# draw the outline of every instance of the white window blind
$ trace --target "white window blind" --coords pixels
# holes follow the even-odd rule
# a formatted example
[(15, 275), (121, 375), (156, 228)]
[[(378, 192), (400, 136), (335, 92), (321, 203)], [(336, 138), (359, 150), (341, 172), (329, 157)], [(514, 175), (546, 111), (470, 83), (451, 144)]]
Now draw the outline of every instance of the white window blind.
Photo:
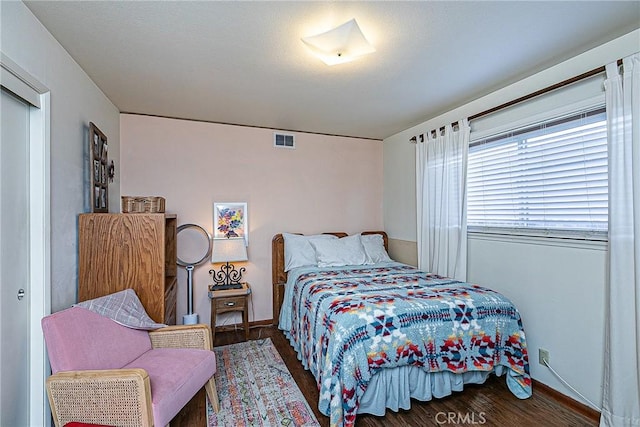
[(471, 231), (492, 231), (503, 229), (533, 231), (537, 234), (568, 236), (602, 234), (607, 232), (608, 198), (606, 116), (604, 107), (546, 121), (540, 124), (519, 129), (474, 142), (470, 145), (468, 171), (467, 222)]

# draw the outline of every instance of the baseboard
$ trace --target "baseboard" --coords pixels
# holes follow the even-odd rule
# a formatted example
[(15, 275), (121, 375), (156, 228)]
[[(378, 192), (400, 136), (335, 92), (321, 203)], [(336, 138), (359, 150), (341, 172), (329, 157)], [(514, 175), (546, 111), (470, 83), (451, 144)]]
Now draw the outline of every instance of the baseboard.
[(596, 423), (598, 423), (600, 418), (600, 412), (570, 397), (565, 395), (543, 383), (532, 379), (533, 387), (543, 393), (547, 395), (565, 406), (570, 408), (576, 412), (592, 420)]

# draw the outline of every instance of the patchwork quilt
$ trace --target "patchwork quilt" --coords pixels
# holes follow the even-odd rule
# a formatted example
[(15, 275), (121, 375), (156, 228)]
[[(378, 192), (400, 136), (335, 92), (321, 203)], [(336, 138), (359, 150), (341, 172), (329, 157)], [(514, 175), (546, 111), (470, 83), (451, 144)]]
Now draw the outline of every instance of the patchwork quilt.
[(319, 410), (329, 417), (331, 426), (352, 426), (355, 422), (359, 399), (364, 393), (371, 378), (378, 370), (412, 364), (429, 372), (493, 371), (500, 366), (504, 367), (509, 388), (518, 398), (528, 398), (531, 394), (531, 383), (525, 335), (518, 310), (506, 297), (490, 289), (426, 273), (404, 264), (392, 263), (383, 265), (352, 267), (335, 267), (331, 269), (305, 268), (290, 272), (280, 323), (304, 365), (315, 376), (320, 393)]

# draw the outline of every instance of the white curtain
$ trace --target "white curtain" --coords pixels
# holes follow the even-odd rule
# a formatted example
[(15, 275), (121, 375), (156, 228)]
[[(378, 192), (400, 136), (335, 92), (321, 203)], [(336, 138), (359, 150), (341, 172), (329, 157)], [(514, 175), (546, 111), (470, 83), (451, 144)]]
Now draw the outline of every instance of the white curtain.
[(637, 53), (623, 60), (623, 74), (620, 75), (616, 62), (606, 66), (607, 78), (605, 82), (609, 153), (609, 276), (607, 294), (604, 381), (602, 409), (600, 426), (640, 426), (640, 240), (640, 182), (640, 54)]
[(444, 132), (437, 131), (435, 137), (429, 132), (424, 142), (417, 142), (416, 151), (417, 227), (418, 267), (423, 270), (466, 282), (467, 246), (466, 217), (466, 187), (468, 150), (470, 130), (467, 118), (459, 121), (459, 128), (456, 132), (451, 125), (445, 126)]

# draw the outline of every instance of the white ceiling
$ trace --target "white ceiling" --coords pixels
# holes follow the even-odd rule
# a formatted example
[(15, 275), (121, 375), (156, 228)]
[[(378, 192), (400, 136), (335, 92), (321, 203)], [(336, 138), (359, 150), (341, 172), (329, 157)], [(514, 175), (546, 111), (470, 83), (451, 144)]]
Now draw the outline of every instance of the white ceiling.
[[(382, 139), (640, 27), (640, 1), (512, 1), (332, 2), (110, 1), (25, 1), (27, 6), (121, 111), (135, 113), (289, 130)], [(378, 51), (354, 62), (329, 67), (311, 55), (300, 38), (316, 34), (355, 17), (363, 32)]]

